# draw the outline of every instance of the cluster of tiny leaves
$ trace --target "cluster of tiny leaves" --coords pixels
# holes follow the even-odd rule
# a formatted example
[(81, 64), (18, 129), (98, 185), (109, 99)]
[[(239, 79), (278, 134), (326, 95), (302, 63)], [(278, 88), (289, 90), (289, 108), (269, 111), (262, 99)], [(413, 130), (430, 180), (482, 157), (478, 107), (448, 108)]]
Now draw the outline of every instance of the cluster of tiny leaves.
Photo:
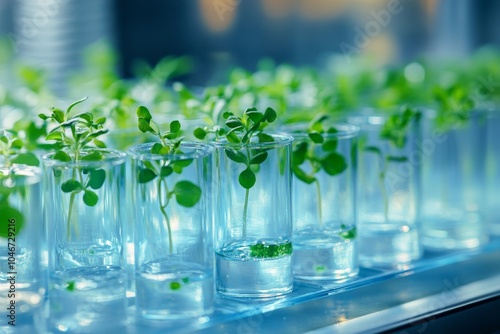
[(256, 258), (273, 258), (280, 257), (292, 254), (293, 248), (291, 242), (287, 242), (282, 244), (272, 244), (258, 243), (250, 246), (250, 256)]
[[(154, 144), (151, 148), (151, 154), (167, 156), (182, 153), (180, 146), (184, 137), (181, 136), (181, 125), (179, 121), (175, 120), (170, 123), (169, 130), (162, 133), (157, 125), (152, 118), (151, 114), (147, 108), (143, 106), (139, 106), (136, 112), (139, 130), (144, 133), (149, 133), (157, 137), (161, 141)], [(143, 184), (152, 181), (158, 177), (158, 183), (165, 179), (173, 173), (181, 174), (184, 168), (190, 165), (193, 160), (189, 159), (173, 161), (169, 159), (157, 161), (157, 166), (148, 161), (144, 161), (144, 168), (139, 168), (138, 173), (138, 182)], [(171, 191), (166, 192), (167, 200), (175, 196), (177, 203), (185, 207), (193, 207), (200, 200), (202, 192), (200, 188), (192, 182), (185, 180), (176, 183)]]
[[(416, 112), (409, 108), (405, 108), (404, 112), (394, 114), (389, 117), (384, 124), (380, 133), (380, 138), (389, 142), (394, 147), (398, 149), (402, 149), (406, 146), (408, 131), (411, 121), (420, 118), (420, 113)], [(408, 159), (404, 156), (395, 156), (389, 155), (385, 157), (386, 162), (406, 162)], [(378, 154), (382, 160), (384, 159), (381, 148), (374, 146), (366, 146), (363, 150)]]
[[(241, 118), (229, 112), (225, 112), (223, 115), (227, 129), (219, 128), (213, 131), (217, 137), (225, 137), (229, 143), (235, 144), (235, 149), (227, 148), (224, 150), (227, 157), (231, 160), (237, 163), (245, 166), (244, 170), (239, 174), (238, 181), (241, 186), (246, 189), (251, 189), (254, 185), (256, 181), (256, 177), (255, 172), (256, 168), (251, 166), (258, 166), (264, 162), (268, 156), (266, 149), (259, 149), (249, 150), (246, 146), (255, 140), (252, 138), (257, 138), (258, 143), (273, 142), (275, 138), (263, 132), (266, 126), (275, 121), (277, 116), (273, 108), (267, 108), (264, 113), (260, 112), (255, 108), (247, 108)], [(209, 132), (206, 128), (197, 128), (193, 134), (199, 139), (204, 139)], [(236, 148), (246, 148), (246, 153)]]
[(39, 160), (33, 153), (24, 151), (25, 146), (25, 142), (21, 139), (13, 135), (9, 135), (8, 131), (3, 131), (0, 135), (0, 156), (3, 156), (4, 160), (4, 166), (8, 167), (12, 164), (22, 164), (32, 166), (39, 166)]
[[(296, 178), (307, 184), (316, 183), (318, 194), (318, 215), (321, 224), (322, 222), (322, 200), (320, 190), (320, 182), (315, 175), (322, 170), (327, 174), (331, 176), (335, 176), (341, 174), (347, 169), (348, 165), (344, 156), (337, 151), (338, 145), (338, 138), (333, 135), (339, 131), (334, 127), (328, 127), (325, 131), (324, 122), (329, 117), (320, 115), (311, 122), (307, 131), (307, 139), (299, 139), (295, 141), (292, 156), (292, 170)], [(357, 236), (355, 228), (351, 230), (340, 232), (340, 236), (345, 239), (353, 239)], [(306, 163), (310, 164), (311, 170), (308, 174), (302, 167)], [(322, 149), (318, 150), (318, 146)], [(343, 226), (343, 230), (347, 227)]]
[[(56, 151), (52, 158), (62, 162), (99, 161), (103, 159), (103, 155), (98, 148), (106, 148), (105, 144), (97, 138), (109, 132), (104, 127), (106, 117), (100, 117), (94, 120), (94, 115), (90, 112), (85, 112), (72, 115), (71, 112), (73, 108), (87, 99), (86, 97), (73, 103), (65, 110), (57, 108), (51, 108), (50, 115), (39, 114), (39, 117), (46, 122), (55, 126), (47, 135), (45, 139), (54, 142), (53, 147)], [(95, 206), (99, 199), (95, 191), (101, 188), (105, 181), (106, 175), (104, 169), (79, 169), (77, 175), (75, 172), (72, 177), (61, 184), (61, 190), (65, 193), (70, 193), (73, 199), (78, 194), (83, 192), (83, 202), (88, 206)], [(55, 171), (56, 177), (61, 174)]]
[[(312, 122), (307, 132), (309, 140), (299, 140), (295, 142), (292, 157), (292, 170), (295, 176), (300, 180), (308, 184), (319, 181), (314, 175), (323, 169), (329, 176), (333, 176), (343, 173), (347, 168), (347, 163), (345, 158), (341, 154), (337, 152), (338, 138), (330, 136), (338, 132), (333, 126), (325, 130), (322, 124), (327, 117), (321, 117)], [(307, 162), (311, 165), (311, 171), (308, 175), (301, 166)], [(326, 155), (321, 155), (315, 149), (319, 144)]]
[[(380, 138), (389, 142), (391, 146), (397, 149), (402, 149), (406, 146), (409, 127), (413, 120), (418, 120), (421, 114), (407, 107), (402, 113), (396, 113), (388, 117), (380, 133)], [(366, 152), (377, 154), (382, 165), (379, 174), (379, 181), (384, 204), (384, 214), (387, 220), (388, 210), (388, 200), (385, 188), (385, 180), (389, 163), (404, 163), (408, 161), (407, 156), (384, 155), (382, 149), (376, 146), (366, 146), (362, 149)]]
[(4, 183), (10, 178), (16, 178), (16, 175), (12, 175), (10, 168), (13, 164), (20, 164), (34, 166), (39, 166), (39, 159), (33, 154), (24, 150), (25, 142), (16, 136), (9, 134), (4, 130), (0, 135), (0, 154), (3, 158), (3, 165), (0, 171), (0, 237), (5, 238), (9, 237), (8, 228), (9, 221), (15, 220), (16, 233), (19, 233), (23, 228), (25, 219), (23, 214), (9, 203), (9, 196), (16, 191), (17, 191), (23, 194), (24, 189), (20, 189), (15, 186), (15, 180), (13, 188)]

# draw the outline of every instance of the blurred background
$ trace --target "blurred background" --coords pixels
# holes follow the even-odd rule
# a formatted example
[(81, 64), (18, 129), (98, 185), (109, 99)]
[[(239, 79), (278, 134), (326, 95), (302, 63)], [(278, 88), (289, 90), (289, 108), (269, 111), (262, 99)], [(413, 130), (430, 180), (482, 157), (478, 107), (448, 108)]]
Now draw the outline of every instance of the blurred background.
[(464, 57), (485, 44), (500, 44), (500, 2), (493, 0), (192, 0), (178, 1), (136, 0), (0, 0), (0, 39), (7, 40), (16, 59), (35, 65), (45, 70), (52, 89), (59, 94), (64, 94), (65, 83), (71, 73), (82, 68), (86, 47), (100, 41), (108, 42), (116, 52), (116, 69), (122, 77), (131, 77), (139, 60), (154, 66), (162, 57), (189, 55), (193, 61), (193, 70), (182, 79), (193, 85), (213, 84), (224, 80), (228, 68), (240, 66), (253, 71), (264, 56), (281, 63), (321, 67), (329, 55), (336, 53), (345, 57), (372, 54), (376, 62), (382, 64), (397, 64), (425, 56), (435, 59), (439, 57)]

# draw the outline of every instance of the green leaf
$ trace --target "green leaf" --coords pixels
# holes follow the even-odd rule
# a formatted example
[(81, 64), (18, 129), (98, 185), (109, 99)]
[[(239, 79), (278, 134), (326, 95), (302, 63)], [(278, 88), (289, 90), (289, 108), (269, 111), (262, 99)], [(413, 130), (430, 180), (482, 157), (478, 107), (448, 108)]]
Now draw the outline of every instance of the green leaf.
[(330, 127), (329, 129), (328, 127), (327, 133), (329, 134), (333, 134), (338, 133), (338, 130), (334, 127)]
[(99, 117), (99, 119), (98, 117), (94, 123), (95, 124), (99, 125), (103, 125), (106, 121), (106, 117)]
[(45, 121), (50, 117), (44, 114), (40, 113), (39, 115), (38, 113), (38, 117), (43, 120)]
[(227, 126), (232, 129), (234, 128), (243, 127), (243, 124), (240, 119), (235, 116), (230, 116), (225, 123), (226, 125)]
[(77, 105), (85, 101), (89, 97), (85, 97), (81, 99), (72, 103), (68, 108), (66, 112), (66, 114), (69, 114), (72, 109)]
[(138, 174), (138, 182), (141, 183), (146, 183), (152, 180), (157, 177), (157, 174), (152, 170), (148, 168), (140, 168)]
[(13, 160), (12, 158), (12, 162), (18, 164), (22, 164), (32, 166), (39, 166), (40, 162), (38, 158), (32, 153), (22, 153), (17, 155)]
[(93, 142), (96, 147), (101, 148), (106, 148), (106, 144), (103, 142), (97, 139), (94, 139)]
[(382, 150), (381, 152), (380, 148), (373, 146), (368, 146), (364, 148), (364, 151), (378, 154), (380, 156), (382, 156)]
[(66, 152), (62, 151), (57, 151), (53, 157), (53, 159), (64, 162), (71, 162), (72, 160), (71, 158)]
[(296, 166), (301, 165), (305, 161), (308, 148), (308, 144), (306, 142), (302, 142), (298, 144), (297, 144), (295, 148), (292, 153), (292, 165)]
[(83, 200), (86, 205), (91, 207), (96, 205), (98, 201), (98, 195), (94, 192), (90, 190), (85, 190), (83, 197)]
[(89, 183), (88, 183), (90, 187), (94, 189), (98, 189), (101, 188), (104, 183), (106, 176), (106, 172), (102, 169), (93, 169), (95, 170), (90, 170)]
[(9, 222), (15, 223), (15, 229), (16, 235), (12, 237), (14, 237), (19, 234), (22, 230), (24, 226), (24, 217), (22, 213), (17, 209), (12, 207), (7, 203), (2, 203), (4, 204), (0, 204), (0, 237), (5, 238), (9, 238)]
[(168, 132), (163, 136), (164, 140), (165, 138), (171, 140), (172, 140), (176, 139), (178, 135), (177, 133)]
[(55, 108), (53, 109), (52, 110), (52, 118), (57, 121), (55, 122), (62, 123), (65, 121), (65, 115), (63, 111), (59, 109)]
[(391, 162), (396, 162), (400, 163), (407, 162), (408, 160), (408, 158), (404, 156), (387, 156), (386, 159)]
[(92, 153), (82, 156), (81, 159), (83, 161), (99, 161), (103, 159), (103, 157), (102, 153), (97, 151), (93, 151)]
[(149, 123), (149, 122), (152, 118), (151, 114), (148, 109), (144, 106), (139, 106), (136, 111), (136, 114), (138, 117), (143, 119)]
[(249, 189), (253, 187), (256, 181), (256, 177), (254, 173), (250, 168), (248, 168), (243, 171), (239, 174), (238, 180), (241, 186), (246, 189)]
[(268, 153), (266, 152), (260, 152), (251, 158), (250, 163), (251, 164), (261, 164), (265, 161), (268, 156)]
[(309, 175), (304, 171), (297, 165), (293, 165), (292, 168), (292, 170), (294, 174), (298, 179), (307, 184), (311, 184), (316, 181), (316, 178), (313, 176)]
[(76, 285), (75, 281), (71, 280), (73, 281), (68, 281), (66, 286), (66, 290), (70, 292), (72, 292), (76, 289)]
[(81, 113), (77, 115), (74, 116), (74, 118), (80, 118), (84, 120), (88, 123), (91, 123), (93, 120), (93, 115), (91, 113), (87, 112), (83, 113)]
[(200, 140), (202, 140), (206, 137), (207, 133), (203, 128), (199, 127), (197, 127), (194, 131), (193, 133), (196, 138)]
[(109, 130), (107, 129), (100, 129), (90, 134), (86, 137), (86, 141), (89, 142), (93, 139), (97, 137), (105, 134), (108, 133)]
[(277, 117), (277, 114), (275, 110), (269, 107), (268, 107), (265, 112), (264, 114), (267, 121), (267, 122), (271, 123), (275, 121)]
[(232, 150), (228, 149), (225, 149), (225, 153), (226, 155), (229, 159), (238, 163), (248, 164), (248, 160), (246, 155), (239, 151)]
[(335, 139), (330, 139), (323, 143), (322, 146), (323, 150), (326, 151), (334, 151), (337, 149), (338, 145), (338, 141), (335, 137)]
[(231, 143), (240, 143), (240, 138), (233, 132), (229, 132), (228, 134), (227, 132), (226, 139)]
[(179, 282), (173, 281), (175, 282), (171, 282), (170, 285), (170, 289), (173, 290), (179, 290), (181, 288), (181, 284)]
[(19, 150), (20, 149), (21, 149), (24, 145), (23, 141), (19, 139), (15, 139), (11, 144), (11, 148)]
[(152, 147), (151, 148), (151, 153), (154, 154), (163, 154), (161, 153), (164, 147), (161, 143), (154, 143)]
[(260, 133), (256, 136), (259, 138), (259, 142), (261, 143), (270, 142), (274, 142), (274, 138), (270, 135), (264, 133)]
[(170, 132), (175, 133), (179, 132), (181, 128), (181, 125), (179, 121), (175, 120), (170, 123)]
[(261, 122), (265, 117), (266, 116), (262, 113), (255, 110), (250, 110), (252, 111), (247, 111), (246, 114), (251, 120), (255, 123)]
[(60, 132), (52, 132), (47, 135), (45, 139), (48, 140), (62, 141), (63, 140), (62, 133)]
[(167, 177), (172, 174), (174, 170), (173, 169), (171, 166), (163, 166), (162, 168), (161, 166), (160, 176), (163, 177)]
[(332, 152), (327, 156), (323, 159), (321, 160), (321, 164), (326, 173), (333, 176), (333, 175), (337, 175), (343, 172), (343, 171), (347, 169), (347, 163), (344, 157), (336, 152)]
[(78, 191), (83, 189), (83, 187), (80, 182), (76, 181), (78, 180), (71, 179), (66, 181), (61, 185), (61, 190), (66, 193), (72, 192), (74, 191)]
[(180, 181), (175, 184), (173, 191), (176, 197), (177, 203), (185, 207), (193, 207), (198, 202), (201, 197), (202, 192), (200, 188), (192, 182), (188, 181)]
[(182, 167), (183, 168), (184, 168), (190, 165), (193, 161), (193, 159), (183, 159), (185, 160), (180, 160), (173, 162), (173, 165)]
[(341, 232), (340, 235), (343, 239), (347, 240), (351, 240), (356, 238), (357, 234), (357, 232), (356, 228), (353, 228), (353, 229), (346, 231)]
[(150, 120), (148, 120), (144, 118), (139, 118), (138, 121), (138, 126), (139, 130), (143, 133), (149, 132), (156, 133), (150, 125)]
[(320, 133), (316, 132), (310, 132), (312, 133), (308, 133), (308, 135), (313, 142), (317, 144), (323, 143), (324, 142), (324, 138), (323, 137)]

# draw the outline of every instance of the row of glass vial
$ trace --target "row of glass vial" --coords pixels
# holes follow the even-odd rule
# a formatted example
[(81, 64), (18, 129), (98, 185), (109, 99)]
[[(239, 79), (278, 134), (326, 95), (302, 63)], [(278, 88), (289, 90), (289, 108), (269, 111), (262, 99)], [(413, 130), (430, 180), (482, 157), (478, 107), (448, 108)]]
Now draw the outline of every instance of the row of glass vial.
[[(422, 255), (422, 244), (432, 249), (456, 249), (474, 247), (486, 242), (488, 234), (480, 212), (484, 154), (483, 127), (492, 123), (473, 119), (467, 128), (439, 134), (424, 121), (424, 137), (420, 138), (419, 121), (413, 122), (404, 145), (399, 148), (380, 140), (380, 130), (387, 118), (372, 115), (351, 119), (361, 130), (351, 125), (338, 125), (323, 135), (323, 142), (317, 143), (308, 135), (293, 132), (295, 142), (287, 135), (275, 135), (273, 142), (252, 144), (247, 147), (221, 142), (211, 145), (184, 142), (181, 155), (165, 157), (149, 153), (152, 143), (130, 149), (130, 172), (125, 180), (125, 154), (107, 149), (104, 161), (73, 164), (53, 160), (50, 155), (44, 156), (44, 211), (47, 239), (41, 237), (39, 185), (40, 177), (36, 169), (15, 166), (1, 173), (10, 176), (2, 179), (1, 219), (15, 225), (14, 268), (8, 256), (2, 259), (2, 290), (8, 291), (11, 273), (16, 272), (18, 321), (41, 305), (47, 292), (49, 302), (42, 317), (53, 332), (112, 330), (126, 321), (127, 263), (134, 263), (133, 276), (136, 292), (135, 306), (138, 313), (147, 319), (195, 317), (210, 313), (213, 309), (214, 289), (229, 297), (270, 297), (291, 292), (294, 278), (342, 280), (357, 275), (359, 259), (363, 267), (405, 267)], [(39, 265), (40, 247), (48, 250), (48, 292)], [(8, 227), (0, 240), (5, 249), (12, 248)], [(450, 197), (439, 197), (437, 189), (448, 192)], [(443, 159), (448, 165), (427, 162)], [(10, 299), (2, 296), (2, 305), (10, 303)], [(419, 195), (420, 186), (431, 190)], [(439, 214), (456, 218), (434, 218)], [(498, 161), (499, 154), (487, 156)], [(446, 175), (453, 181), (445, 184)]]

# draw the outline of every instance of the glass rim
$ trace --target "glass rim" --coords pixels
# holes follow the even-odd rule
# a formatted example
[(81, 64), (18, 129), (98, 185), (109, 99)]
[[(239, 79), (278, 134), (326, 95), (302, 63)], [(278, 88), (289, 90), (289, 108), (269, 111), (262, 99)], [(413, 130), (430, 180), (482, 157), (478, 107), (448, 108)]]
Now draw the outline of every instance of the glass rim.
[[(325, 138), (330, 138), (346, 139), (356, 137), (360, 131), (360, 127), (356, 125), (342, 122), (326, 122), (327, 125), (330, 125), (335, 128), (338, 132), (332, 133), (324, 132), (320, 134)], [(302, 139), (308, 137), (308, 135), (305, 129), (300, 126), (306, 126), (310, 123), (298, 123), (283, 127), (282, 131), (287, 134), (291, 136), (295, 139)], [(299, 132), (293, 132), (295, 127)]]
[(108, 148), (91, 148), (82, 150), (82, 152), (95, 151), (101, 152), (104, 156), (102, 160), (84, 161), (81, 160), (77, 162), (73, 161), (67, 162), (56, 160), (52, 158), (57, 152), (51, 152), (43, 155), (41, 158), (43, 165), (47, 167), (67, 167), (71, 168), (78, 167), (84, 167), (89, 168), (98, 167), (104, 165), (118, 165), (125, 162), (126, 156), (124, 152), (114, 149)]
[(220, 148), (240, 148), (248, 146), (254, 149), (258, 149), (273, 148), (282, 147), (291, 144), (294, 138), (290, 135), (285, 133), (274, 133), (269, 135), (275, 139), (279, 139), (277, 141), (269, 142), (262, 142), (240, 143), (231, 143), (225, 139), (215, 140), (211, 142), (215, 147)]
[(127, 150), (126, 154), (133, 159), (140, 160), (162, 160), (175, 158), (175, 160), (185, 160), (197, 158), (206, 157), (212, 153), (214, 149), (212, 145), (206, 143), (198, 142), (186, 141), (182, 141), (180, 147), (193, 148), (195, 149), (195, 151), (186, 153), (187, 152), (180, 153), (158, 154), (154, 154), (149, 151), (152, 146), (157, 142), (153, 142), (141, 144), (134, 145)]

